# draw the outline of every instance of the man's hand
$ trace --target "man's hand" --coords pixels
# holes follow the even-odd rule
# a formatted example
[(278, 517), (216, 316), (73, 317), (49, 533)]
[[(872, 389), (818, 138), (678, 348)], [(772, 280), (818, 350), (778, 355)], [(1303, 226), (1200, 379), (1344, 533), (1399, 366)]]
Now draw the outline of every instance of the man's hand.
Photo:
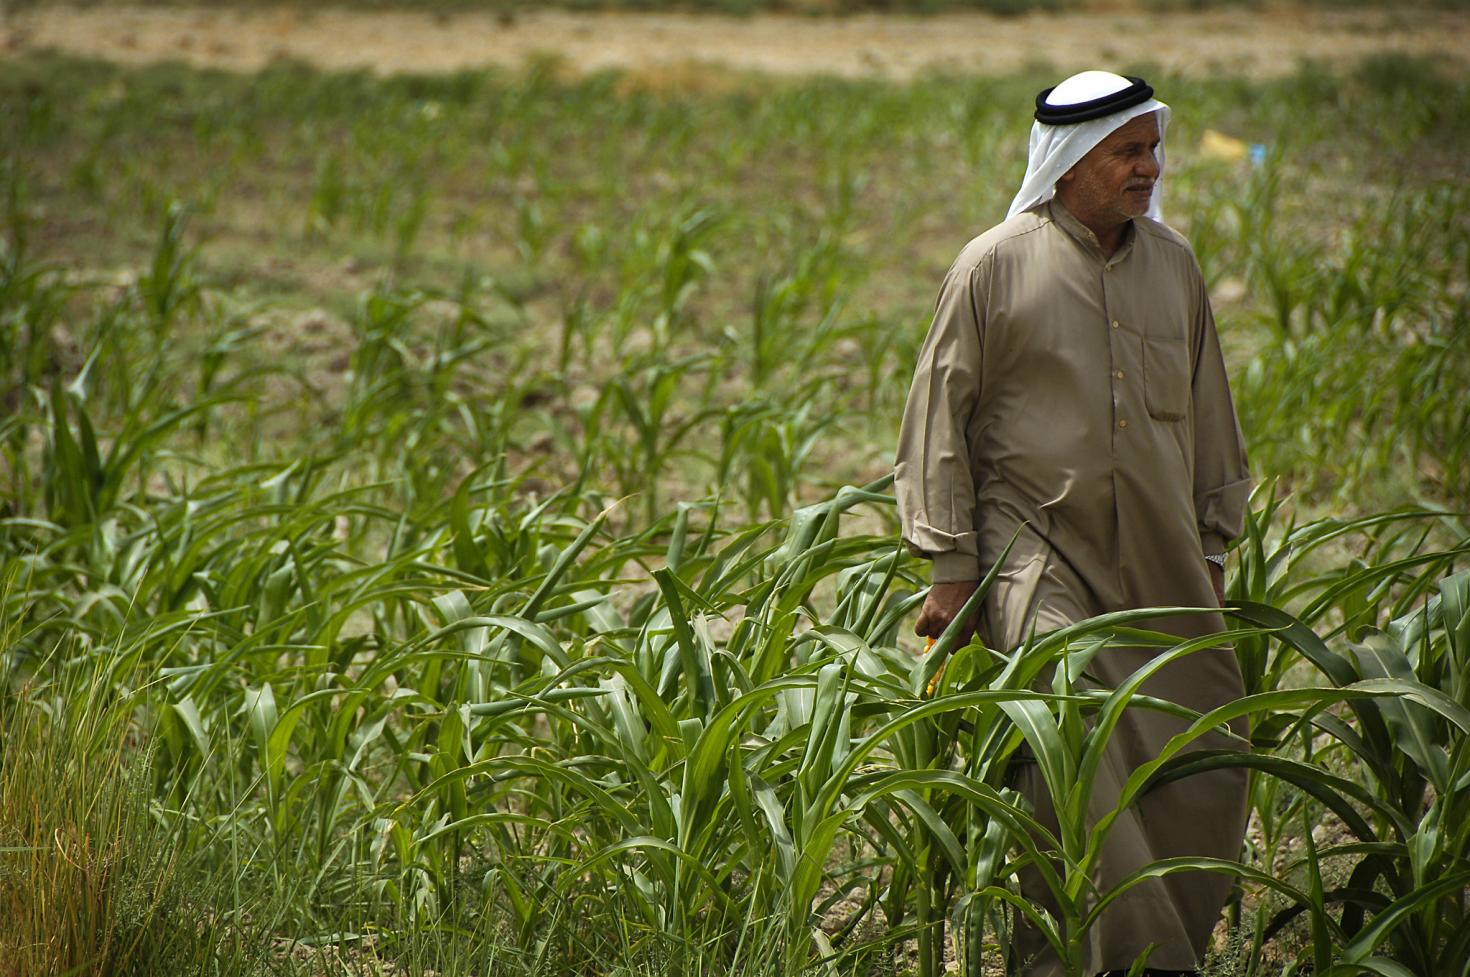
[[(965, 603), (978, 588), (978, 580), (932, 584), (914, 628), (916, 635), (938, 639), (963, 608)], [(974, 628), (973, 619), (965, 625), (966, 633), (960, 637), (964, 640)]]
[(1225, 576), (1223, 568), (1211, 561), (1206, 561), (1209, 569), (1209, 573), (1212, 585), (1219, 604), (1223, 606), (1225, 602), (1224, 587)]

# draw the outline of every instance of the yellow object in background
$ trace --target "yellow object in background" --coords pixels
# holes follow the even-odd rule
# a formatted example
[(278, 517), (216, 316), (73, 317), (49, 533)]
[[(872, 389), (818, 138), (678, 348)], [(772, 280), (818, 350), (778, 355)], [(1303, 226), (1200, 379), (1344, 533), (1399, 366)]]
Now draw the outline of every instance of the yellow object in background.
[(1237, 162), (1245, 158), (1249, 154), (1250, 146), (1245, 142), (1212, 129), (1205, 129), (1200, 140), (1200, 152), (1203, 157), (1230, 162)]

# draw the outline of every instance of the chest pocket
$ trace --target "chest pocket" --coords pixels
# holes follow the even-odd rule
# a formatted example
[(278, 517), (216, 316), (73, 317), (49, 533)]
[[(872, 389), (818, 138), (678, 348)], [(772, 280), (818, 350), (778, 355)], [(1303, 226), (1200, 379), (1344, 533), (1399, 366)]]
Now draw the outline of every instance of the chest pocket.
[(1186, 339), (1161, 336), (1145, 336), (1143, 340), (1144, 386), (1146, 408), (1151, 417), (1160, 421), (1181, 421), (1186, 415), (1189, 403), (1190, 377), (1188, 344)]

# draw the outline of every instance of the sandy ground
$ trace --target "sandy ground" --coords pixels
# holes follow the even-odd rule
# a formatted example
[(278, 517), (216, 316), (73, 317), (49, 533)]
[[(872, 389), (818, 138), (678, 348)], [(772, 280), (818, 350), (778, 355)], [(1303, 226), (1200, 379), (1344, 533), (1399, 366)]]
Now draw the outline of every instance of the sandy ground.
[(1438, 11), (1276, 9), (1160, 13), (1091, 11), (1003, 18), (971, 13), (930, 17), (874, 16), (828, 19), (770, 15), (739, 19), (699, 15), (539, 12), (507, 18), (489, 14), (369, 13), (341, 10), (108, 7), (79, 9), (51, 8), (0, 15), (0, 57), (46, 48), (129, 63), (175, 59), (248, 72), (280, 59), (295, 59), (331, 69), (367, 68), (381, 72), (444, 72), (487, 65), (516, 66), (537, 55), (558, 54), (571, 68), (653, 70), (692, 63), (722, 64), (734, 69), (786, 74), (882, 75), (901, 79), (932, 65), (981, 73), (1003, 72), (1042, 60), (1061, 70), (1112, 64), (1148, 63), (1195, 74), (1221, 70), (1271, 74), (1293, 71), (1303, 59), (1343, 65), (1377, 52), (1438, 53), (1460, 71), (1470, 67), (1470, 13)]

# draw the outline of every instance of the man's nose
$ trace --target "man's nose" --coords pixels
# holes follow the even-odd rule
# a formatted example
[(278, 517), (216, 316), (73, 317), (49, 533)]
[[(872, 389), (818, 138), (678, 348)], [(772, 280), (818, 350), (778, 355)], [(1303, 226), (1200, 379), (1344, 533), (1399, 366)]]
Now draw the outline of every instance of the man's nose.
[(1136, 168), (1136, 174), (1151, 179), (1157, 179), (1161, 172), (1161, 166), (1155, 154), (1149, 153), (1140, 158), (1139, 162)]

